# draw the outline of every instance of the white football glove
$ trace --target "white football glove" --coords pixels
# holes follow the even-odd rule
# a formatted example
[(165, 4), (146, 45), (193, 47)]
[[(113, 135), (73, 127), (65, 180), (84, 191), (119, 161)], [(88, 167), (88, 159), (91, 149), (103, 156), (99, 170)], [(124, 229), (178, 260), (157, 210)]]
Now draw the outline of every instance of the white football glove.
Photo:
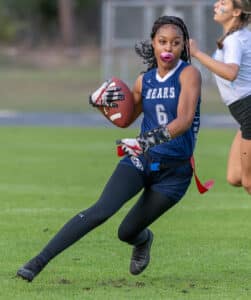
[(143, 153), (142, 149), (139, 144), (137, 140), (134, 138), (123, 138), (125, 139), (117, 140), (116, 142), (118, 146), (118, 155), (121, 156), (127, 155), (130, 156), (137, 156)]
[(89, 102), (92, 106), (97, 107), (116, 107), (119, 105), (116, 103), (113, 102), (115, 101), (120, 101), (125, 99), (124, 95), (120, 87), (116, 86), (114, 82), (113, 81), (109, 79), (104, 82), (98, 89), (89, 96)]

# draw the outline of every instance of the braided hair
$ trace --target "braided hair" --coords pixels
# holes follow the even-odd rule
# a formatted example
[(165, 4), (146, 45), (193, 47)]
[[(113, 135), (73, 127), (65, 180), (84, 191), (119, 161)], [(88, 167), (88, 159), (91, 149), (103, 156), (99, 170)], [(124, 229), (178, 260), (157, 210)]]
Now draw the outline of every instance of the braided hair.
[[(157, 32), (162, 26), (170, 24), (173, 25), (177, 26), (182, 32), (184, 41), (184, 48), (181, 54), (181, 59), (190, 63), (191, 63), (191, 59), (189, 45), (189, 34), (186, 26), (182, 19), (178, 17), (172, 16), (162, 16), (156, 20), (153, 25), (151, 34), (150, 36), (152, 40), (155, 36)], [(147, 71), (153, 68), (157, 68), (157, 62), (156, 58), (154, 54), (154, 50), (152, 46), (151, 41), (147, 40), (146, 40), (136, 43), (135, 48), (136, 53), (142, 58), (143, 58), (143, 63), (147, 65)]]
[(231, 29), (218, 39), (216, 43), (217, 43), (218, 48), (221, 49), (223, 48), (223, 43), (226, 37), (235, 32), (243, 28), (248, 25), (251, 21), (251, 1), (249, 0), (232, 0), (233, 6), (234, 8), (238, 8), (242, 10), (242, 11), (239, 17), (239, 24), (236, 24), (238, 25), (232, 27)]

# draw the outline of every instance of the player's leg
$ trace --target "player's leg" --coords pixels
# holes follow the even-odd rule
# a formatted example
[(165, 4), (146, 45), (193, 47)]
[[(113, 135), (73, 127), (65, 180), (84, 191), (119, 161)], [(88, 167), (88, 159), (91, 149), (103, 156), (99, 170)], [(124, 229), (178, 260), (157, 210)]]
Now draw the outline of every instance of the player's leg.
[(242, 137), (240, 145), (241, 163), (242, 173), (242, 185), (249, 194), (251, 194), (251, 95), (245, 99), (244, 104), (244, 111), (243, 116), (241, 122), (241, 127)]
[(230, 150), (228, 159), (227, 172), (227, 179), (228, 183), (234, 186), (239, 187), (242, 185), (241, 176), (242, 178), (241, 169), (241, 141), (242, 139), (240, 130), (239, 129), (232, 143)]
[[(134, 275), (140, 274), (147, 266), (150, 260), (150, 251), (153, 238), (153, 235), (147, 227), (151, 224), (163, 214), (175, 205), (185, 194), (190, 184), (193, 172), (189, 160), (186, 164), (174, 167), (169, 167), (159, 172), (151, 172), (151, 186), (145, 190), (137, 202), (125, 218), (120, 226), (118, 234), (120, 239), (134, 246), (130, 266), (130, 272)], [(175, 163), (173, 160), (171, 164)]]
[(132, 245), (134, 245), (131, 259), (130, 268), (130, 272), (134, 275), (140, 274), (147, 266), (150, 260), (150, 251), (153, 239), (153, 234), (147, 227), (164, 213), (177, 203), (177, 202), (158, 192), (156, 192), (150, 189), (143, 193), (138, 201), (125, 218), (119, 228), (118, 235), (121, 240), (126, 242)]
[(143, 192), (139, 199), (136, 203), (132, 208), (124, 219), (119, 228), (118, 233), (120, 240), (124, 241), (132, 245), (139, 245), (143, 243), (148, 239), (149, 235), (147, 227), (153, 222), (161, 215), (168, 210), (174, 205), (176, 204), (176, 201), (170, 199), (166, 196), (158, 192), (148, 189)]
[(229, 106), (230, 111), (233, 116), (240, 125), (240, 130), (237, 134), (231, 148), (229, 162), (229, 173), (228, 178), (230, 183), (236, 186), (242, 185), (249, 194), (251, 194), (251, 95), (247, 96), (247, 97), (235, 102)]
[(31, 282), (35, 276), (40, 272), (49, 261), (65, 249), (70, 246), (90, 231), (104, 222), (116, 212), (120, 209), (122, 205), (130, 199), (142, 189), (144, 183), (143, 182), (142, 175), (133, 167), (123, 164), (119, 164), (105, 187), (100, 199), (91, 207), (81, 212), (74, 217), (67, 223), (64, 226), (38, 255), (18, 270), (17, 275)]
[(241, 159), (242, 177), (242, 185), (247, 192), (247, 193), (251, 194), (251, 139), (246, 139), (242, 138), (241, 141), (241, 145), (240, 149), (241, 155)]

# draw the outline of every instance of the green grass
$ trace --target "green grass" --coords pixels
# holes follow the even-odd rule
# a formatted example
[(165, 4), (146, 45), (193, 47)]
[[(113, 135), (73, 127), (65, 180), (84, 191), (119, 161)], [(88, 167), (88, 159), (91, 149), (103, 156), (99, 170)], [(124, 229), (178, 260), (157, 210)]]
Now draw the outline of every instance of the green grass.
[(213, 177), (216, 182), (214, 188), (207, 194), (199, 195), (193, 182), (185, 197), (175, 208), (155, 222), (151, 227), (155, 234), (151, 263), (146, 271), (137, 277), (130, 276), (128, 270), (131, 248), (117, 239), (117, 229), (123, 218), (137, 199), (133, 199), (112, 218), (53, 260), (31, 285), (15, 277), (16, 269), (38, 252), (68, 219), (94, 202), (100, 194), (104, 185), (118, 161), (115, 152), (114, 142), (117, 138), (135, 136), (136, 130), (106, 129), (0, 127), (1, 142), (0, 153), (0, 190), (1, 200), (0, 204), (1, 248), (0, 274), (1, 290), (0, 299), (110, 299), (189, 299), (193, 300), (204, 299), (222, 300), (251, 299), (250, 272), (251, 259), (250, 242), (251, 225), (250, 218), (251, 208), (250, 197), (243, 190), (230, 187), (225, 181), (225, 173), (228, 149), (235, 132), (231, 130), (201, 130), (196, 151), (197, 171), (203, 182)]

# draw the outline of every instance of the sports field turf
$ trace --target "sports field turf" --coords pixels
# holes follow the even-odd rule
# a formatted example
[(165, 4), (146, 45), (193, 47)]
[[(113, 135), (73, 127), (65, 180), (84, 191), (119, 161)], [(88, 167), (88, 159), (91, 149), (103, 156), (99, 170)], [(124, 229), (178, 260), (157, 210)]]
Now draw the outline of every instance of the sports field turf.
[(1, 142), (0, 153), (0, 223), (1, 227), (0, 298), (4, 300), (15, 299), (72, 299), (180, 299), (220, 299), (251, 299), (251, 261), (250, 240), (251, 224), (250, 220), (251, 206), (250, 197), (240, 189), (234, 189), (225, 183), (225, 172), (228, 149), (234, 134), (233, 130), (201, 130), (196, 150), (197, 172), (203, 181), (214, 177), (216, 184), (208, 194), (199, 195), (193, 182), (184, 199), (172, 210), (151, 226), (156, 235), (152, 249), (152, 260), (146, 271), (137, 277), (130, 276), (128, 269), (131, 252), (131, 248), (117, 239), (117, 229), (122, 219), (136, 199), (134, 199), (125, 206), (112, 218), (52, 261), (42, 273), (30, 284), (15, 277), (16, 270), (25, 262), (39, 251), (60, 227), (71, 217), (88, 206), (96, 200), (118, 160), (115, 153), (114, 141), (118, 138), (135, 136), (137, 131), (130, 129), (39, 128), (13, 127), (0, 127)]

